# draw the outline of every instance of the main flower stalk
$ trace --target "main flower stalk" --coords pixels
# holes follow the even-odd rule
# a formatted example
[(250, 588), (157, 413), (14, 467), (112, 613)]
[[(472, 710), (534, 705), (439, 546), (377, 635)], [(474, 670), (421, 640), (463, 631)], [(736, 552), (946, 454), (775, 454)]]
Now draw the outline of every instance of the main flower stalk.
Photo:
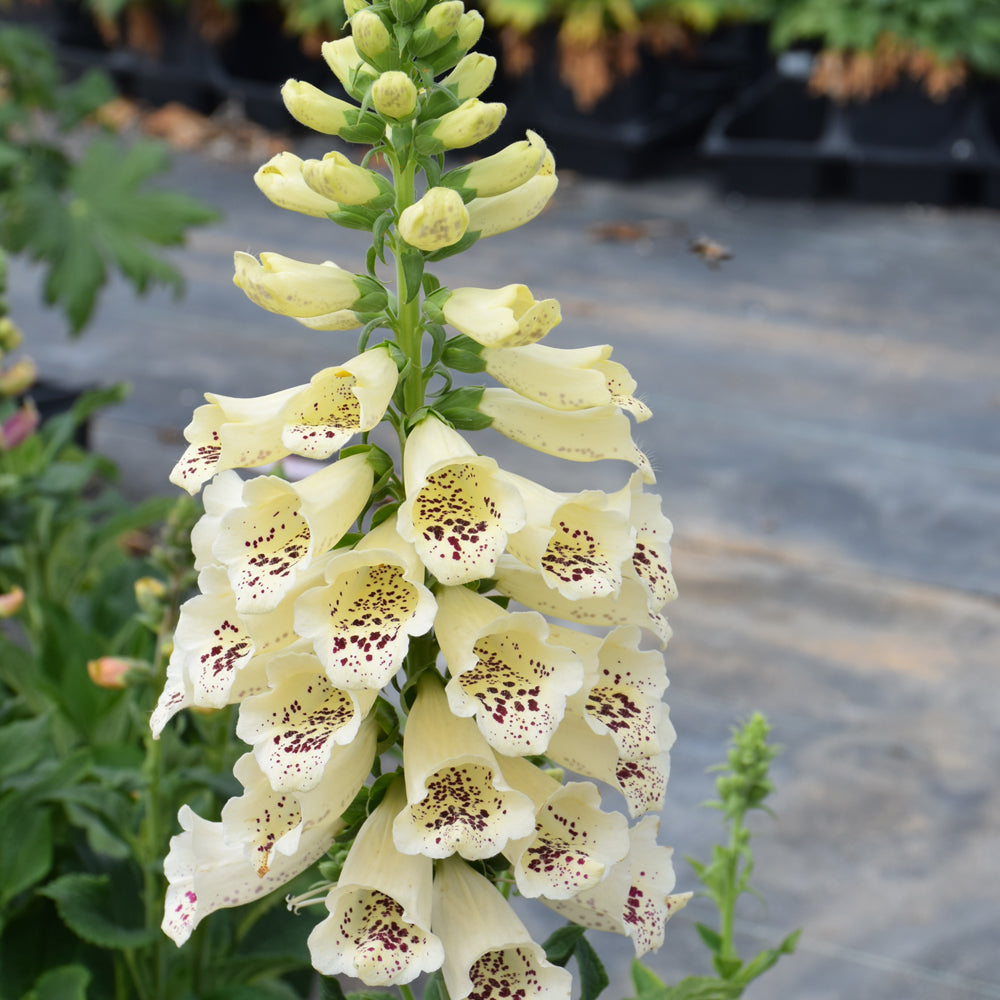
[[(637, 825), (604, 803), (596, 780), (623, 794), (633, 818), (662, 808), (673, 731), (662, 698), (667, 682), (661, 653), (640, 645), (670, 638), (661, 607), (675, 596), (669, 556), (670, 523), (642, 484), (654, 481), (651, 464), (632, 439), (632, 423), (650, 416), (608, 344), (572, 350), (537, 345), (560, 322), (559, 304), (516, 282), (496, 289), (446, 288), (427, 266), (529, 222), (557, 190), (554, 156), (536, 133), (470, 165), (453, 156), (497, 130), (506, 108), (479, 99), (493, 77), (494, 60), (473, 52), (483, 19), (459, 0), (351, 0), (352, 35), (324, 45), (324, 57), (349, 100), (293, 80), (282, 91), (291, 115), (320, 132), (372, 148), (360, 165), (338, 149), (317, 161), (282, 152), (256, 173), (257, 186), (278, 206), (373, 234), (364, 274), (271, 252), (236, 255), (236, 285), (261, 308), (330, 335), (330, 352), (309, 384), (246, 399), (210, 394), (185, 432), (190, 445), (170, 478), (193, 494), (206, 482), (204, 515), (192, 534), (200, 592), (182, 607), (163, 692), (152, 721), (154, 735), (181, 709), (240, 705), (236, 735), (249, 746), (233, 772), (244, 790), (209, 821), (184, 808), (164, 866), (170, 885), (162, 928), (180, 945), (212, 910), (255, 900), (320, 862), (330, 879), (292, 902), (295, 908), (323, 901), (329, 914), (308, 937), (314, 965), (325, 974), (348, 973), (371, 985), (400, 987), (440, 968), (452, 1000), (526, 994), (569, 1000), (571, 977), (550, 963), (506, 902), (512, 887), (588, 927), (628, 935), (640, 954), (662, 943), (664, 923), (687, 898), (674, 896), (670, 849), (656, 845), (657, 819), (647, 814)], [(617, 492), (560, 493), (502, 468), (464, 435), (489, 428), (560, 461), (622, 460), (638, 467)], [(290, 454), (328, 463), (294, 484), (261, 468)], [(455, 373), (484, 372), (503, 387), (452, 387)], [(362, 327), (357, 354), (347, 359), (340, 331)], [(563, 767), (589, 780), (565, 780)], [(367, 164), (386, 163), (387, 178)]]

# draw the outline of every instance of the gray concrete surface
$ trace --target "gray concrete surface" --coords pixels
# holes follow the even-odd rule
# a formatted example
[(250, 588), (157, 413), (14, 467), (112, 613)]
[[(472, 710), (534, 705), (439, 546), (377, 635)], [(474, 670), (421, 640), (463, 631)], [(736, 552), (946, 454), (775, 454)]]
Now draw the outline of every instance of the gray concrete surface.
[[(698, 806), (713, 790), (706, 768), (720, 757), (732, 721), (760, 708), (785, 748), (775, 767), (777, 819), (757, 818), (755, 884), (768, 902), (744, 901), (739, 942), (747, 954), (801, 925), (801, 949), (746, 994), (753, 1000), (956, 1000), (1000, 996), (1000, 685), (1000, 349), (1000, 216), (986, 211), (754, 202), (724, 196), (699, 176), (624, 185), (565, 177), (549, 212), (525, 230), (486, 241), (436, 269), (447, 285), (528, 283), (539, 297), (558, 296), (566, 319), (548, 340), (557, 347), (609, 341), (635, 375), (656, 416), (636, 432), (658, 469), (659, 489), (676, 529), (675, 566), (681, 597), (671, 609), (670, 702), (679, 737), (661, 836), (676, 847), (680, 887), (695, 887), (683, 856), (708, 856), (717, 815)], [(220, 206), (225, 221), (196, 234), (176, 259), (189, 280), (183, 304), (157, 294), (137, 304), (122, 287), (111, 287), (92, 329), (77, 344), (67, 341), (57, 318), (37, 308), (37, 274), (21, 263), (12, 268), (11, 302), (45, 374), (71, 380), (128, 380), (131, 399), (98, 422), (97, 445), (117, 458), (133, 494), (170, 491), (165, 476), (182, 448), (179, 433), (204, 390), (250, 396), (306, 381), (315, 369), (354, 354), (354, 334), (316, 334), (254, 308), (231, 284), (231, 252), (267, 249), (360, 270), (365, 237), (271, 207), (253, 188), (250, 165), (220, 164), (190, 154), (177, 159), (171, 182)], [(530, 454), (487, 430), (475, 442), (503, 463), (563, 489), (619, 483), (628, 471), (621, 464), (571, 465)], [(700, 900), (678, 916), (652, 966), (669, 979), (706, 968), (692, 924), (711, 912)], [(727, 245), (735, 257), (715, 270), (687, 251), (688, 240), (701, 234)], [(613, 963), (612, 996), (627, 996), (627, 946), (609, 937), (598, 944)], [(622, 242), (598, 238), (601, 227), (622, 222), (640, 226), (640, 238)]]

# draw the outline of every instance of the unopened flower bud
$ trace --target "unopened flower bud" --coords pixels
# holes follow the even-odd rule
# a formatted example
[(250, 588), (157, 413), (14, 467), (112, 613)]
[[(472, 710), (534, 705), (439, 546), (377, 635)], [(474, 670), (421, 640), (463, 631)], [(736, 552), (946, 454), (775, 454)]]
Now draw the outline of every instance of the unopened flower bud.
[(167, 594), (167, 589), (164, 582), (154, 577), (147, 576), (137, 579), (134, 585), (134, 591), (137, 603), (141, 610), (148, 613), (158, 612), (163, 599)]
[(348, 18), (352, 17), (359, 11), (370, 6), (367, 0), (344, 0), (344, 9)]
[(19, 586), (15, 586), (9, 591), (4, 593), (0, 593), (0, 619), (9, 618), (16, 614), (24, 604), (25, 596), (23, 589)]
[[(441, 117), (429, 133), (436, 145), (438, 142), (443, 150), (469, 147), (494, 133), (499, 126), (506, 112), (506, 106), (501, 103), (484, 103), (475, 98), (470, 98), (459, 107)], [(427, 150), (433, 152), (438, 150)]]
[(352, 35), (356, 49), (364, 57), (371, 60), (375, 60), (389, 49), (392, 40), (388, 30), (379, 16), (367, 9), (362, 9), (351, 18)]
[(365, 205), (384, 194), (391, 194), (391, 186), (377, 173), (354, 163), (339, 151), (331, 151), (320, 160), (310, 159), (302, 163), (302, 177), (310, 190), (341, 205)]
[(346, 36), (336, 40), (324, 42), (321, 48), (323, 59), (345, 89), (356, 99), (361, 100), (368, 88), (376, 78), (376, 73), (362, 58), (355, 45), (353, 37)]
[(484, 26), (484, 20), (479, 11), (473, 10), (465, 13), (462, 17), (457, 28), (458, 40), (463, 49), (468, 50), (480, 40)]
[(14, 396), (22, 394), (32, 386), (37, 378), (37, 368), (34, 362), (29, 358), (21, 358), (4, 371), (0, 372), (0, 396)]
[(0, 351), (9, 351), (13, 350), (20, 345), (23, 339), (22, 333), (18, 326), (8, 317), (4, 317), (0, 319)]
[(465, 11), (463, 0), (447, 0), (434, 5), (427, 13), (424, 18), (424, 26), (432, 31), (439, 39), (444, 40), (457, 30)]
[(126, 686), (125, 679), (127, 674), (133, 665), (132, 661), (112, 656), (105, 656), (88, 662), (87, 667), (88, 674), (92, 682), (99, 687), (110, 689), (122, 689)]
[(457, 243), (465, 233), (468, 223), (468, 215), (460, 195), (454, 190), (438, 187), (429, 189), (419, 201), (405, 209), (401, 214), (398, 226), (399, 233), (408, 244), (422, 250), (432, 252)]
[(38, 427), (40, 420), (38, 411), (29, 399), (24, 405), (4, 420), (0, 428), (0, 452), (11, 450), (16, 447), (29, 437)]
[(496, 66), (496, 58), (478, 53), (470, 53), (461, 59), (454, 69), (440, 81), (443, 86), (451, 90), (455, 97), (462, 101), (478, 96), (489, 87), (494, 77)]
[(397, 119), (407, 118), (415, 111), (417, 98), (417, 88), (407, 73), (400, 71), (389, 71), (381, 74), (372, 86), (372, 102), (375, 108), (380, 114)]
[(289, 79), (282, 87), (281, 94), (287, 110), (299, 122), (309, 128), (325, 134), (338, 135), (345, 126), (356, 123), (359, 109), (349, 103), (326, 93), (308, 82)]

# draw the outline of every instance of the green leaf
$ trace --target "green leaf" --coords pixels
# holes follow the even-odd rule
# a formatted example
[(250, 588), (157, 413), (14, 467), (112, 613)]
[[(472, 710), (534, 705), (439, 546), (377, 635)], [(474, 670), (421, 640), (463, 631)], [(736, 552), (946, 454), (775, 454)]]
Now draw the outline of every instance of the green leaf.
[(338, 979), (334, 977), (320, 977), (320, 1000), (346, 1000), (345, 995)]
[(74, 873), (63, 876), (39, 890), (40, 894), (54, 900), (60, 917), (67, 926), (83, 940), (98, 947), (119, 949), (139, 947), (153, 940), (153, 934), (143, 926), (125, 926), (121, 921), (120, 912), (130, 908), (127, 904), (133, 900), (115, 899), (110, 876)]
[(647, 1000), (735, 1000), (742, 995), (742, 987), (738, 982), (722, 980), (706, 976), (686, 977), (675, 985), (666, 987), (661, 991), (644, 994)]
[(656, 974), (636, 958), (632, 960), (630, 970), (631, 978), (638, 998), (640, 998), (663, 989), (666, 985)]
[(574, 952), (576, 958), (581, 981), (581, 991), (580, 1000), (595, 1000), (609, 984), (609, 978), (606, 970), (597, 953), (585, 936), (581, 935), (578, 940)]
[(418, 294), (421, 288), (424, 266), (424, 260), (423, 253), (419, 251), (407, 251), (403, 250), (401, 259), (405, 287), (402, 291), (404, 304), (413, 300)]
[(47, 716), (41, 716), (37, 718), (9, 723), (0, 728), (0, 783), (5, 776), (25, 771), (43, 757), (49, 749), (49, 720)]
[(705, 944), (713, 954), (718, 955), (722, 947), (722, 938), (720, 934), (706, 925), (701, 923), (696, 923), (695, 926), (697, 931)]
[(0, 830), (3, 836), (4, 845), (0, 855), (0, 911), (17, 895), (45, 877), (51, 869), (53, 860), (53, 835), (50, 809), (38, 807), (32, 793), (7, 793), (0, 801)]
[(66, 965), (46, 972), (39, 978), (24, 1000), (86, 1000), (86, 991), (91, 979), (91, 972), (81, 965)]
[(492, 418), (476, 410), (462, 409), (449, 409), (446, 417), (453, 427), (460, 430), (468, 430), (472, 431), (486, 429), (492, 425)]
[(738, 958), (723, 958), (717, 955), (713, 959), (712, 964), (718, 975), (722, 978), (728, 980), (734, 979), (736, 975), (743, 966), (742, 960)]
[(570, 923), (553, 932), (546, 940), (542, 946), (548, 961), (555, 965), (564, 967), (572, 956), (579, 940), (580, 940), (585, 932), (585, 928), (575, 924)]
[(391, 517), (395, 515), (399, 506), (399, 502), (384, 503), (376, 509), (372, 515), (370, 525), (370, 530), (375, 528)]
[(736, 980), (745, 986), (769, 970), (778, 962), (782, 955), (794, 953), (802, 930), (796, 930), (787, 936), (776, 949), (766, 949), (762, 951), (743, 967)]
[(427, 255), (425, 259), (432, 262), (440, 261), (449, 257), (463, 252), (475, 244), (480, 236), (480, 231), (472, 232), (467, 231), (458, 242), (449, 246), (433, 252)]

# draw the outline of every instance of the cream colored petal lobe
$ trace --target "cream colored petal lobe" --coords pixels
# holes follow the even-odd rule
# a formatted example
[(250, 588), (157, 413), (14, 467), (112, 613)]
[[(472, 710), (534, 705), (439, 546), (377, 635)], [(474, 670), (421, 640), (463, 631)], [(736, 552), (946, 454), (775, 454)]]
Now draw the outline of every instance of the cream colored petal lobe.
[(611, 404), (613, 398), (605, 374), (597, 365), (612, 353), (608, 345), (574, 349), (558, 349), (539, 344), (532, 344), (527, 346), (484, 349), (481, 356), (487, 372), (498, 381), (520, 395), (554, 409), (570, 411)]

